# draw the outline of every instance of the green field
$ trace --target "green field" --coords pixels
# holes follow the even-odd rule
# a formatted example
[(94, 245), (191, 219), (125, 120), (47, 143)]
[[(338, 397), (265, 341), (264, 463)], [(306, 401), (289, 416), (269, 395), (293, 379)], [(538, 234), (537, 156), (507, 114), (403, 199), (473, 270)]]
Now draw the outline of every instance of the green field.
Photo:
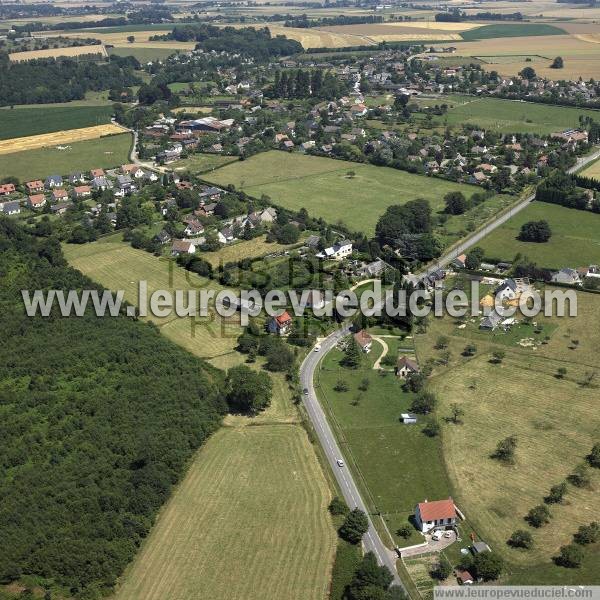
[[(274, 151), (270, 151), (226, 166), (204, 177), (219, 185), (226, 185), (230, 183), (254, 196), (268, 195), (276, 205), (295, 210), (306, 208), (312, 217), (321, 217), (333, 224), (341, 222), (353, 230), (373, 234), (378, 219), (390, 205), (403, 203), (414, 198), (424, 198), (429, 200), (434, 210), (440, 210), (444, 207), (443, 197), (448, 191), (459, 190), (468, 196), (477, 191), (475, 187), (417, 175), (394, 169), (317, 157)], [(346, 174), (352, 170), (356, 176), (350, 177)]]
[[(600, 119), (600, 111), (589, 109), (581, 109), (499, 99), (495, 98), (481, 98), (470, 96), (451, 95), (443, 98), (443, 103), (450, 105), (446, 115), (434, 119), (435, 123), (457, 126), (469, 123), (487, 129), (491, 129), (501, 133), (527, 133), (548, 134), (556, 131), (579, 126), (579, 115), (588, 116), (596, 120)], [(429, 100), (429, 105), (442, 104), (442, 99)]]
[(195, 174), (200, 174), (217, 169), (232, 162), (237, 162), (237, 157), (225, 156), (214, 154), (208, 154), (196, 153), (187, 158), (174, 162), (169, 167), (176, 171), (187, 170)]
[(124, 57), (129, 56), (133, 56), (142, 64), (159, 60), (163, 60), (176, 52), (175, 50), (166, 48), (149, 48), (133, 46), (129, 47), (125, 46), (126, 47), (115, 47), (107, 49), (110, 55), (115, 55)]
[(552, 35), (563, 35), (567, 33), (564, 30), (558, 27), (552, 25), (536, 23), (528, 23), (524, 24), (497, 24), (487, 25), (460, 33), (461, 37), (466, 41), (498, 38), (513, 37), (545, 36)]
[[(360, 369), (353, 370), (342, 367), (339, 363), (344, 354), (335, 348), (324, 357), (317, 375), (317, 391), (320, 400), (329, 415), (350, 466), (361, 474), (357, 479), (363, 490), (363, 496), (371, 512), (381, 511), (393, 534), (413, 514), (415, 505), (425, 499), (443, 499), (451, 493), (441, 453), (439, 439), (427, 437), (422, 431), (423, 417), (420, 425), (404, 425), (399, 422), (400, 414), (409, 410), (413, 395), (402, 391), (402, 383), (391, 370), (382, 375), (371, 367), (384, 350), (378, 342), (374, 342), (372, 351), (364, 359)], [(403, 545), (423, 541), (416, 531), (410, 541), (396, 539), (396, 543)], [(392, 343), (393, 338), (384, 338), (391, 350), (399, 345), (410, 345), (410, 341)], [(339, 379), (348, 385), (348, 391), (338, 392), (334, 388)], [(365, 377), (369, 383), (366, 392), (358, 388)]]
[[(478, 245), (484, 248), (487, 258), (511, 261), (517, 253), (524, 255), (541, 267), (554, 268), (570, 267), (575, 268), (600, 263), (600, 215), (585, 211), (567, 208), (557, 205), (540, 202), (534, 202), (487, 236)], [(522, 242), (516, 239), (523, 223), (542, 219), (548, 222), (553, 234), (547, 243)]]
[(0, 139), (8, 139), (36, 135), (109, 123), (113, 111), (111, 106), (59, 106), (45, 105), (43, 115), (39, 112), (39, 108), (31, 108), (21, 107), (12, 109), (8, 108), (0, 109)]
[[(529, 509), (542, 502), (550, 487), (563, 481), (584, 458), (600, 435), (600, 418), (597, 409), (598, 391), (594, 383), (588, 387), (580, 384), (586, 376), (600, 372), (600, 336), (595, 328), (589, 326), (600, 318), (600, 296), (588, 293), (578, 293), (578, 316), (574, 318), (536, 318), (544, 327), (541, 339), (547, 334), (551, 338), (534, 349), (497, 344), (495, 337), (475, 334), (470, 328), (459, 329), (459, 322), (451, 318), (432, 319), (428, 332), (414, 338), (420, 358), (438, 360), (441, 352), (433, 347), (441, 334), (448, 338), (449, 366), (437, 364), (429, 385), (437, 392), (445, 461), (454, 491), (453, 496), (477, 533), (508, 560), (508, 568), (502, 582), (519, 583), (599, 583), (599, 548), (586, 549), (586, 563), (582, 569), (564, 569), (551, 562), (560, 546), (568, 543), (579, 525), (595, 520), (598, 507), (596, 491), (600, 478), (598, 470), (591, 469), (592, 487), (580, 489), (569, 484), (564, 503), (550, 506), (552, 521), (540, 529), (530, 528), (523, 518)], [(517, 436), (516, 463), (508, 466), (490, 458), (498, 442), (510, 435)], [(534, 537), (534, 549), (525, 552), (512, 549), (505, 543), (513, 531), (520, 528), (528, 529)], [(459, 403), (464, 411), (461, 425), (445, 422), (452, 403)], [(460, 355), (469, 341), (476, 343), (477, 351), (472, 359)], [(497, 349), (505, 350), (506, 356), (501, 364), (490, 363), (491, 353)], [(562, 380), (555, 377), (558, 367), (565, 367), (568, 375)]]
[(52, 174), (67, 174), (77, 171), (87, 171), (93, 168), (105, 168), (114, 167), (129, 162), (129, 154), (132, 142), (131, 134), (126, 133), (68, 144), (66, 149), (62, 150), (52, 147), (0, 155), (0, 172), (3, 176), (12, 175), (23, 181), (45, 177)]

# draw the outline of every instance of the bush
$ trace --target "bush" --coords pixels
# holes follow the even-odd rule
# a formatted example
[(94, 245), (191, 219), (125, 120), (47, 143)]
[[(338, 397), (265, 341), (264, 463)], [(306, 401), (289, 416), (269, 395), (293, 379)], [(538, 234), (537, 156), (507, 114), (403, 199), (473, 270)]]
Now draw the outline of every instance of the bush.
[(576, 467), (572, 474), (568, 476), (569, 482), (576, 487), (580, 488), (584, 488), (589, 487), (591, 481), (588, 469), (585, 464), (582, 463)]
[(492, 454), (492, 458), (499, 460), (507, 464), (514, 464), (515, 460), (515, 452), (517, 444), (516, 436), (510, 436), (499, 442), (494, 453)]
[(586, 457), (588, 462), (591, 466), (596, 468), (600, 468), (600, 443), (596, 443), (593, 447), (590, 454)]
[(336, 496), (332, 500), (328, 508), (330, 513), (335, 516), (342, 515), (347, 515), (351, 511), (344, 500)]
[(475, 556), (473, 563), (474, 574), (479, 579), (486, 581), (496, 580), (502, 572), (504, 566), (502, 558), (498, 555), (492, 552), (484, 552)]
[(397, 535), (402, 538), (406, 540), (410, 538), (414, 529), (410, 524), (403, 524), (397, 531)]
[(544, 505), (539, 505), (529, 510), (526, 518), (527, 522), (532, 526), (536, 528), (540, 528), (541, 527), (549, 522), (551, 518), (551, 514), (548, 508)]
[(570, 544), (560, 548), (560, 554), (555, 559), (556, 564), (569, 568), (578, 568), (580, 567), (584, 557), (584, 553), (581, 547), (575, 544)]
[(411, 405), (411, 410), (416, 413), (421, 414), (427, 414), (431, 413), (434, 409), (437, 403), (437, 399), (434, 393), (426, 391), (421, 391), (413, 401)]
[(544, 500), (547, 504), (554, 504), (561, 503), (567, 491), (567, 485), (564, 481), (562, 483), (551, 487), (550, 491), (548, 495)]
[(429, 437), (435, 437), (439, 435), (440, 431), (440, 426), (439, 422), (435, 419), (430, 419), (425, 425), (422, 432)]
[(597, 522), (592, 522), (588, 525), (584, 525), (580, 526), (578, 530), (574, 535), (574, 540), (576, 544), (585, 545), (595, 543), (600, 540), (600, 524)]

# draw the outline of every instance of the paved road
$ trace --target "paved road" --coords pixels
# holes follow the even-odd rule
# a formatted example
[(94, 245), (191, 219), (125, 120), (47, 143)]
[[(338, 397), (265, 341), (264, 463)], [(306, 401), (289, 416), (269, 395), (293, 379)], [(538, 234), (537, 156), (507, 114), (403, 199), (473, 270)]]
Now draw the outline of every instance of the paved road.
[[(300, 367), (300, 380), (302, 387), (307, 389), (308, 393), (303, 395), (304, 405), (346, 502), (351, 508), (358, 507), (368, 515), (368, 511), (361, 497), (357, 486), (347, 466), (339, 467), (336, 461), (343, 456), (314, 390), (313, 380), (315, 371), (321, 358), (337, 344), (340, 339), (349, 333), (350, 326), (346, 325), (331, 334), (323, 341), (319, 352), (310, 352)], [(522, 201), (505, 214), (500, 216), (482, 230), (475, 233), (458, 246), (440, 258), (435, 265), (418, 274), (422, 277), (442, 266), (449, 264), (455, 258), (480, 241), (483, 237), (530, 204), (534, 197), (533, 195)], [(363, 540), (366, 550), (374, 552), (380, 564), (388, 566), (394, 577), (394, 583), (404, 587), (397, 573), (395, 553), (389, 550), (383, 542), (369, 517), (369, 529)], [(582, 159), (568, 172), (574, 172), (600, 156), (600, 148), (593, 153)]]
[[(324, 412), (316, 396), (313, 384), (313, 378), (314, 372), (322, 356), (335, 347), (339, 340), (349, 333), (350, 325), (346, 325), (326, 338), (321, 344), (321, 352), (310, 352), (303, 362), (300, 368), (300, 380), (302, 387), (308, 389), (308, 394), (304, 394), (304, 404), (328, 461), (347, 504), (352, 508), (358, 507), (368, 515), (369, 512), (361, 497), (357, 487), (347, 466), (339, 467), (336, 461), (344, 456), (340, 450), (335, 437), (328, 423)], [(363, 542), (367, 551), (372, 551), (376, 556), (379, 563), (388, 567), (393, 575), (395, 584), (404, 587), (397, 573), (395, 563), (397, 559), (396, 554), (388, 549), (382, 541), (369, 518), (369, 529), (363, 538)]]

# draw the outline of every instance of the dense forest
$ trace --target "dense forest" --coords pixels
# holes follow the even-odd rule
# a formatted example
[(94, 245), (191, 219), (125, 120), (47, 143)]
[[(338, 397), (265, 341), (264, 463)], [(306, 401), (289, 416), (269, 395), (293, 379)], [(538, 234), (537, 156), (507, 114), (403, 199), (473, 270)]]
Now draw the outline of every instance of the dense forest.
[(95, 598), (109, 589), (133, 557), (174, 484), (179, 480), (191, 455), (220, 424), (226, 405), (222, 392), (224, 384), (221, 374), (162, 337), (155, 327), (126, 317), (97, 318), (91, 314), (78, 318), (25, 316), (20, 289), (92, 289), (98, 286), (67, 265), (56, 240), (35, 238), (18, 224), (0, 216), (0, 325), (3, 341), (0, 351), (0, 508), (0, 582), (7, 583), (29, 574), (57, 583), (79, 598)]
[(288, 39), (282, 36), (272, 37), (268, 29), (243, 28), (239, 29), (228, 27), (222, 28), (204, 24), (176, 25), (171, 33), (164, 35), (155, 36), (151, 39), (160, 40), (193, 41), (199, 42), (197, 48), (206, 51), (224, 51), (238, 53), (242, 55), (259, 59), (267, 59), (271, 56), (283, 56), (302, 52), (303, 48), (299, 42)]
[(99, 63), (92, 61), (79, 61), (69, 58), (51, 58), (39, 59), (26, 62), (11, 63), (6, 53), (0, 53), (0, 106), (19, 104), (31, 104), (61, 102), (83, 99), (87, 91), (96, 91), (121, 88), (139, 84), (141, 80), (133, 73), (135, 59), (128, 58), (124, 60), (120, 57), (107, 63)]
[(306, 14), (295, 17), (287, 18), (284, 24), (285, 27), (292, 27), (305, 28), (343, 25), (368, 24), (381, 23), (385, 22), (383, 16), (375, 15), (361, 15), (353, 16), (341, 15), (333, 17), (323, 17), (315, 19), (310, 19)]

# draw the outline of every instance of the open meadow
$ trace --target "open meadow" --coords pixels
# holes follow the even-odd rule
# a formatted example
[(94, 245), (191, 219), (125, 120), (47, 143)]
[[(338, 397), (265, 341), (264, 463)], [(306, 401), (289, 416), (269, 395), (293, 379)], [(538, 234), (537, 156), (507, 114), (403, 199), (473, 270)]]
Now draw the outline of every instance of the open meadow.
[(333, 224), (341, 222), (353, 230), (372, 235), (378, 219), (390, 205), (403, 203), (414, 198), (424, 198), (429, 200), (434, 210), (443, 209), (443, 196), (449, 191), (460, 190), (468, 197), (478, 189), (472, 186), (412, 174), (395, 169), (277, 151), (272, 151), (256, 155), (246, 160), (233, 163), (206, 175), (205, 178), (218, 185), (232, 184), (251, 195), (259, 197), (266, 193), (274, 203), (293, 210), (304, 208), (314, 217), (321, 217)]
[[(255, 418), (233, 415), (225, 417), (224, 426), (196, 455), (185, 478), (165, 506), (136, 559), (121, 579), (115, 600), (148, 600), (168, 597), (177, 600), (209, 598), (214, 600), (278, 598), (326, 600), (337, 538), (327, 508), (331, 497), (327, 481), (292, 400), (290, 388), (283, 374), (271, 374), (273, 382), (273, 399), (270, 407)], [(221, 289), (215, 282), (185, 271), (168, 261), (121, 243), (116, 235), (85, 246), (64, 245), (65, 256), (73, 266), (108, 288), (124, 290), (126, 299), (137, 302), (137, 281), (147, 280), (149, 290), (202, 288)], [(216, 367), (226, 369), (241, 363), (244, 358), (234, 350), (240, 329), (235, 321), (226, 323), (216, 316), (194, 324), (188, 319), (172, 318), (152, 319), (162, 333), (195, 355), (207, 359)]]
[(188, 170), (192, 173), (196, 174), (200, 174), (212, 171), (232, 162), (236, 162), (238, 158), (229, 156), (224, 156), (216, 154), (209, 154), (195, 153), (188, 157), (174, 162), (169, 165), (170, 168), (176, 171)]
[(600, 160), (594, 162), (579, 173), (581, 175), (594, 178), (600, 180)]
[(432, 105), (446, 103), (449, 107), (447, 113), (441, 117), (434, 118), (434, 122), (446, 125), (456, 126), (468, 123), (502, 133), (527, 133), (548, 134), (569, 128), (578, 127), (580, 115), (587, 116), (595, 120), (600, 119), (600, 111), (591, 109), (582, 109), (500, 99), (498, 98), (450, 95), (432, 100), (423, 100), (418, 103), (424, 105)]
[[(597, 583), (597, 551), (592, 549), (582, 570), (558, 567), (551, 561), (561, 546), (567, 544), (579, 526), (596, 519), (599, 472), (591, 469), (591, 487), (578, 488), (569, 483), (564, 502), (550, 505), (551, 522), (540, 529), (531, 528), (524, 519), (530, 508), (542, 503), (551, 486), (561, 483), (583, 461), (600, 434), (597, 380), (600, 370), (600, 335), (588, 325), (600, 319), (600, 296), (578, 292), (578, 316), (569, 318), (543, 317), (535, 319), (542, 333), (520, 333), (537, 339), (531, 347), (523, 347), (513, 335), (505, 334), (507, 339), (477, 329), (477, 323), (462, 330), (457, 321), (448, 317), (432, 319), (427, 333), (415, 336), (416, 347), (421, 359), (433, 360), (436, 365), (429, 386), (437, 393), (445, 462), (452, 484), (454, 497), (478, 534), (509, 562), (503, 581), (525, 583)], [(517, 438), (516, 463), (507, 465), (491, 457), (499, 441), (512, 435)], [(515, 529), (528, 529), (534, 537), (534, 548), (528, 551), (513, 550), (506, 542)], [(441, 335), (447, 339), (448, 367), (440, 363), (441, 351), (434, 348)], [(464, 410), (460, 425), (447, 421), (453, 402)], [(476, 344), (475, 357), (469, 358), (460, 354), (468, 343)], [(500, 365), (491, 361), (492, 352), (501, 349), (506, 353)], [(567, 370), (564, 379), (556, 376), (561, 367)]]
[(129, 162), (129, 157), (132, 141), (131, 133), (115, 135), (69, 143), (60, 148), (54, 147), (49, 147), (5, 154), (0, 154), (0, 172), (3, 176), (12, 175), (23, 181), (45, 177), (52, 174), (67, 174), (77, 171), (88, 171), (93, 168), (105, 168), (114, 167)]
[[(484, 249), (487, 258), (511, 261), (517, 253), (526, 256), (540, 267), (559, 269), (565, 267), (575, 268), (600, 263), (600, 215), (585, 211), (567, 208), (557, 205), (536, 201), (485, 237), (478, 245)], [(517, 239), (522, 225), (527, 221), (546, 220), (552, 232), (550, 240), (544, 243), (524, 242)]]
[(42, 113), (38, 107), (28, 107), (4, 108), (0, 109), (0, 140), (30, 136), (76, 129), (108, 124), (113, 111), (112, 106), (60, 106), (46, 105)]

